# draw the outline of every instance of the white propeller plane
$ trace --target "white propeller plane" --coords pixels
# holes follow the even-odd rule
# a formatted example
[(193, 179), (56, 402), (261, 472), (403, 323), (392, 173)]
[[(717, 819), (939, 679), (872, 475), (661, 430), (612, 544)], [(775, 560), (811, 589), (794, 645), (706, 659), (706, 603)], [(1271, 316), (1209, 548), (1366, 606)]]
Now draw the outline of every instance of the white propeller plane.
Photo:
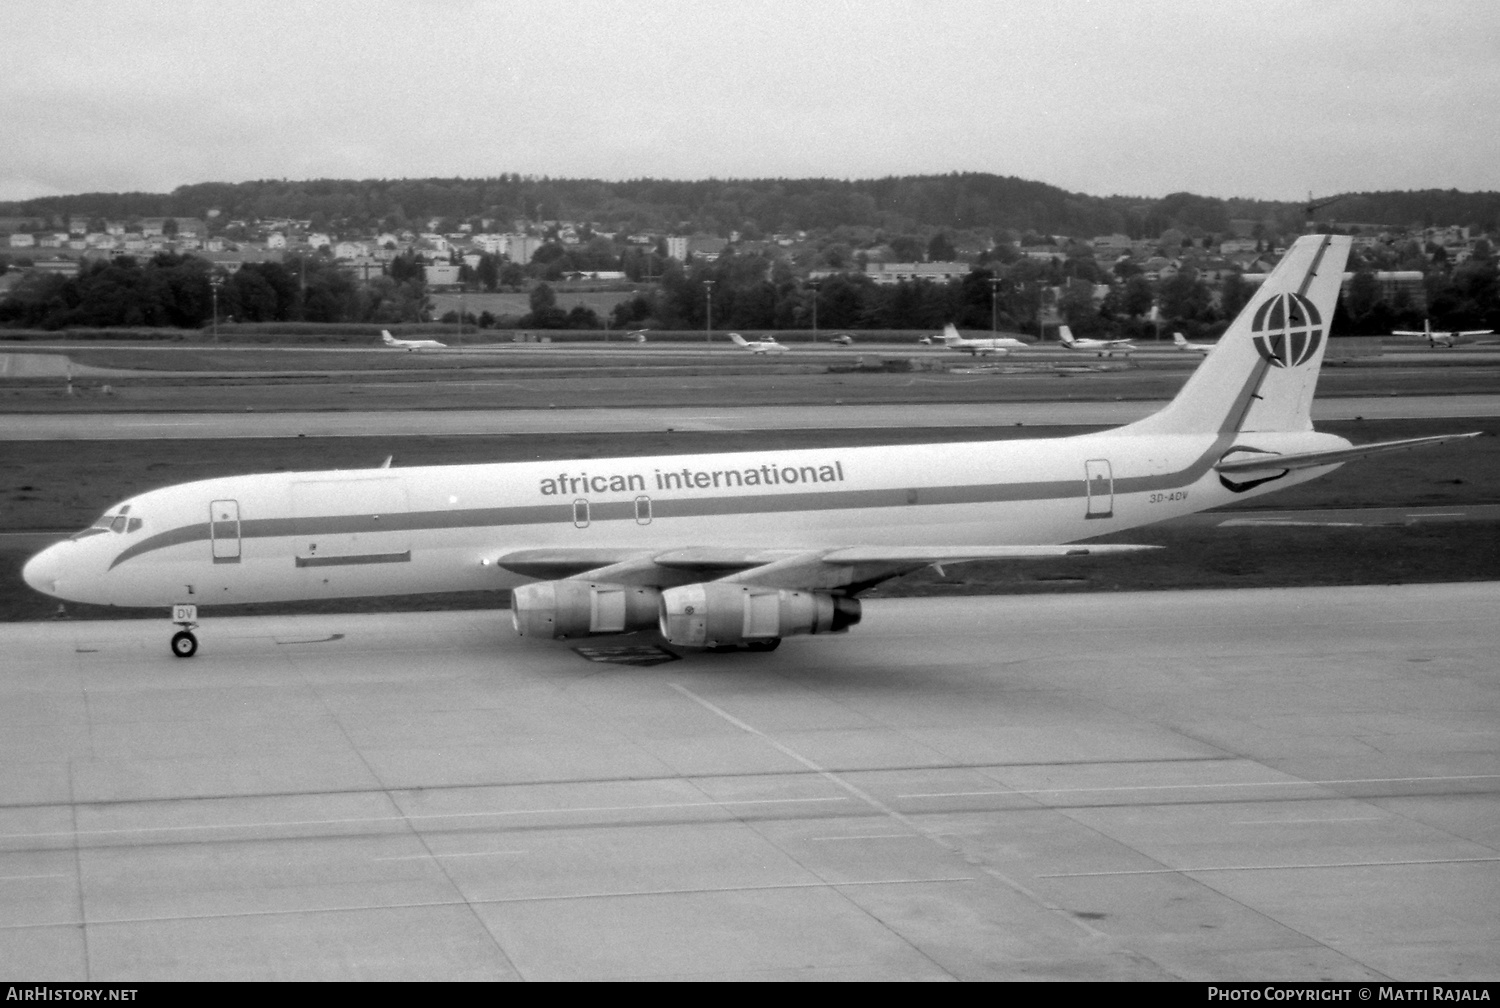
[(1059, 328), (1059, 340), (1066, 349), (1093, 353), (1101, 357), (1110, 357), (1117, 353), (1127, 357), (1138, 348), (1127, 339), (1113, 340), (1091, 339), (1078, 339), (1073, 336), (1069, 326), (1062, 324)]
[(730, 332), (728, 337), (738, 346), (747, 349), (754, 354), (780, 354), (788, 352), (789, 347), (780, 343), (773, 337), (769, 336), (759, 340), (746, 340), (740, 333)]
[(28, 585), (58, 599), (109, 605), (173, 607), (173, 654), (195, 654), (197, 605), (513, 588), (511, 618), (519, 635), (551, 639), (654, 630), (675, 646), (770, 649), (791, 635), (843, 632), (861, 620), (860, 593), (923, 567), (986, 559), (1019, 560), (1135, 550), (1145, 546), (1084, 544), (1095, 537), (1254, 497), (1322, 475), (1355, 458), (1475, 435), (1443, 435), (1359, 446), (1312, 429), (1309, 410), (1351, 240), (1344, 236), (1300, 237), (1174, 399), (1156, 414), (1112, 431), (1048, 439), (847, 448), (773, 449), (739, 453), (278, 473), (209, 479), (145, 492), (111, 506), (93, 526), (29, 559), (22, 572)]
[(1174, 348), (1179, 351), (1188, 352), (1194, 352), (1206, 355), (1214, 349), (1213, 345), (1189, 342), (1181, 332), (1173, 332), (1173, 338)]
[(385, 346), (413, 351), (425, 349), (445, 349), (447, 345), (435, 340), (404, 340), (393, 337), (388, 330), (382, 330), (382, 339)]
[(1438, 331), (1432, 329), (1430, 320), (1424, 320), (1424, 331), (1393, 331), (1392, 335), (1413, 336), (1421, 336), (1426, 338), (1431, 348), (1441, 347), (1450, 348), (1455, 347), (1461, 338), (1492, 334), (1495, 330)]

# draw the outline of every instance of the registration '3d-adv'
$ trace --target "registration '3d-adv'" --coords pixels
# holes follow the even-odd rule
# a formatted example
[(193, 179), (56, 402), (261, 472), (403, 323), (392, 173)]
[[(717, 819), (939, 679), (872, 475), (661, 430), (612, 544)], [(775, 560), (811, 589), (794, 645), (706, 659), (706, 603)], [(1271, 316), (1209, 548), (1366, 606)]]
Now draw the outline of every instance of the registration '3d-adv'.
[(1173, 401), (1147, 418), (1112, 431), (1052, 439), (265, 474), (205, 480), (142, 493), (111, 508), (91, 527), (33, 557), (23, 569), (29, 585), (59, 599), (110, 605), (170, 607), (180, 626), (171, 647), (180, 657), (194, 654), (196, 605), (512, 588), (513, 627), (525, 637), (562, 638), (656, 630), (673, 645), (770, 650), (786, 636), (844, 631), (861, 619), (860, 592), (923, 567), (984, 559), (1019, 560), (1146, 548), (1068, 544), (1240, 500), (1305, 481), (1361, 456), (1472, 435), (1448, 435), (1361, 446), (1312, 429), (1309, 411), (1350, 243), (1348, 237), (1311, 235), (1298, 240)]

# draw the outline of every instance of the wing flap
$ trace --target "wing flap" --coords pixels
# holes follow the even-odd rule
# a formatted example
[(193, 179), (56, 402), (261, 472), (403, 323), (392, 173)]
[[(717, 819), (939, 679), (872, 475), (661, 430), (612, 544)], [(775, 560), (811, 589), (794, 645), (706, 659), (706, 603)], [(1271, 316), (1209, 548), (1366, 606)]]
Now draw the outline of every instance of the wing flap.
[(910, 547), (870, 546), (850, 547), (832, 550), (824, 554), (821, 559), (828, 563), (954, 563), (972, 560), (1022, 560), (1132, 552), (1160, 548), (1150, 545), (1112, 544), (1074, 544), (1060, 545), (955, 546), (951, 547), (917, 546)]
[(1242, 474), (1260, 472), (1277, 472), (1339, 464), (1368, 456), (1476, 437), (1483, 432), (1473, 432), (1463, 434), (1443, 435), (1371, 444), (1341, 449), (1278, 455), (1270, 454), (1241, 457), (1219, 462), (1214, 467), (1216, 471), (1229, 474)]

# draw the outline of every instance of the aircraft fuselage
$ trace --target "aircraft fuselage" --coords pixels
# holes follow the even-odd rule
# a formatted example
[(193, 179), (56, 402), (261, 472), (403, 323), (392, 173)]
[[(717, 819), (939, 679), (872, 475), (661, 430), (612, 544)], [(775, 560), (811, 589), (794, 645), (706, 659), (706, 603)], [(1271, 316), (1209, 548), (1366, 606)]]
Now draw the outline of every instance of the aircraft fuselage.
[(60, 598), (110, 605), (156, 607), (178, 603), (219, 604), (505, 588), (530, 580), (502, 569), (494, 559), (520, 549), (569, 547), (654, 550), (717, 546), (813, 549), (846, 545), (855, 529), (859, 543), (905, 547), (1069, 543), (1186, 514), (1304, 481), (1334, 467), (1300, 470), (1235, 493), (1211, 467), (1234, 446), (1286, 453), (1348, 446), (1334, 435), (1305, 433), (1138, 436), (1104, 433), (1056, 439), (266, 474), (199, 481), (143, 493), (110, 509), (114, 528), (92, 528), (37, 555), (24, 570), (30, 585)]

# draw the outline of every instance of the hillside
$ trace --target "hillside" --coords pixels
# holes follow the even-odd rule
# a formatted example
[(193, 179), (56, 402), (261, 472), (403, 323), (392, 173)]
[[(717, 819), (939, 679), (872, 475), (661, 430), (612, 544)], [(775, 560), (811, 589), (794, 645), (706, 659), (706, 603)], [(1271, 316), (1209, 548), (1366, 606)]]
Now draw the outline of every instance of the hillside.
[[(574, 220), (595, 222), (604, 230), (724, 234), (737, 231), (747, 238), (790, 232), (862, 227), (895, 234), (940, 229), (1088, 236), (1115, 233), (1151, 238), (1172, 227), (1189, 234), (1230, 232), (1230, 220), (1262, 221), (1273, 231), (1297, 230), (1305, 217), (1300, 203), (1221, 199), (1179, 192), (1160, 199), (1074, 193), (1040, 182), (978, 172), (859, 180), (815, 179), (597, 180), (505, 175), (474, 179), (268, 180), (187, 185), (168, 193), (93, 193), (0, 204), (0, 217), (29, 217), (59, 225), (67, 218), (201, 217), (217, 208), (217, 221), (287, 218), (312, 221), (315, 228), (400, 228), (437, 218), (452, 221)], [(1466, 226), (1487, 231), (1500, 230), (1500, 192), (1420, 191), (1346, 194), (1318, 215), (1320, 221), (1407, 226)]]

